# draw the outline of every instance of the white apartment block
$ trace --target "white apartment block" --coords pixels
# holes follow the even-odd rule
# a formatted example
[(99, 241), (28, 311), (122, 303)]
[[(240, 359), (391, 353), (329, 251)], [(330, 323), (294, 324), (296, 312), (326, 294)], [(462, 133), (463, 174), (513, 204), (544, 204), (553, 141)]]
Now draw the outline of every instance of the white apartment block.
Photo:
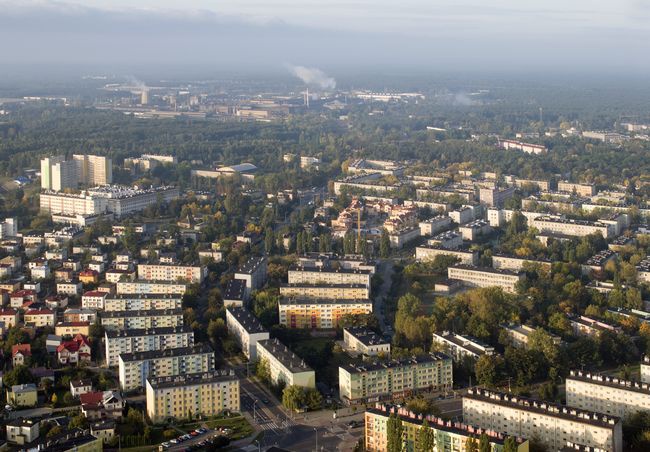
[(453, 386), (452, 365), (451, 358), (441, 353), (432, 353), (424, 356), (361, 365), (347, 364), (339, 368), (339, 391), (341, 399), (344, 403), (357, 403), (384, 398), (400, 397), (412, 391), (428, 390), (437, 391), (444, 391), (449, 389)]
[(248, 298), (253, 290), (257, 290), (263, 287), (266, 282), (267, 277), (268, 263), (266, 257), (252, 257), (243, 265), (242, 265), (234, 275), (234, 279), (244, 280), (246, 283), (245, 296)]
[(16, 237), (18, 233), (18, 226), (16, 218), (7, 218), (0, 223), (0, 239), (5, 239), (11, 237)]
[(637, 279), (641, 282), (650, 283), (650, 256), (648, 256), (640, 262), (636, 267), (637, 273)]
[(644, 355), (642, 360), (640, 364), (640, 381), (644, 383), (650, 383), (650, 358), (646, 355)]
[(265, 340), (269, 339), (269, 333), (262, 325), (257, 318), (249, 311), (242, 307), (231, 307), (226, 310), (226, 322), (229, 333), (237, 340), (245, 356), (251, 361), (257, 360), (257, 342), (260, 340)]
[(571, 370), (565, 381), (566, 389), (566, 405), (573, 407), (619, 417), (626, 418), (640, 411), (650, 411), (650, 384), (627, 380), (575, 370)]
[(464, 224), (473, 221), (476, 217), (475, 209), (471, 206), (463, 206), (461, 209), (453, 210), (448, 212), (449, 217), (457, 224)]
[(109, 294), (104, 291), (86, 291), (82, 296), (81, 302), (82, 308), (94, 309), (99, 310), (103, 310), (105, 306), (105, 301)]
[(370, 314), (373, 310), (373, 305), (372, 301), (368, 299), (349, 300), (339, 299), (289, 298), (282, 297), (278, 303), (279, 319), (279, 323), (290, 328), (300, 328), (323, 329), (337, 328), (342, 317), (348, 315)]
[(498, 207), (502, 206), (507, 199), (512, 198), (515, 192), (515, 187), (510, 187), (508, 188), (479, 188), (479, 198), (481, 202), (489, 206)]
[(463, 265), (478, 265), (479, 257), (477, 251), (464, 250), (460, 249), (453, 250), (431, 245), (426, 245), (417, 247), (415, 256), (416, 260), (420, 262), (433, 261), (438, 255), (452, 256), (458, 258)]
[(477, 339), (469, 336), (446, 332), (441, 334), (433, 333), (433, 344), (437, 344), (441, 348), (443, 352), (452, 357), (453, 361), (462, 362), (465, 358), (476, 359), (483, 355), (493, 355), (495, 352), (493, 347), (483, 343)]
[(623, 452), (622, 425), (620, 418), (603, 414), (560, 405), (544, 401), (539, 401), (504, 393), (490, 391), (481, 388), (469, 389), (463, 397), (462, 405), (464, 422), (482, 428), (500, 431), (510, 435), (527, 438), (537, 437), (549, 450), (561, 450), (567, 443), (572, 443), (614, 452)]
[[(520, 324), (513, 324), (511, 325), (502, 325), (503, 330), (505, 331), (509, 338), (513, 346), (519, 348), (525, 348), (528, 346), (529, 338), (532, 333), (536, 331), (536, 329), (526, 325)], [(552, 334), (546, 333), (550, 335), (554, 343), (558, 345), (561, 343), (561, 338)]]
[(516, 292), (516, 287), (517, 283), (525, 278), (523, 271), (518, 273), (507, 270), (503, 270), (481, 267), (476, 267), (461, 265), (456, 265), (448, 268), (448, 278), (462, 281), (465, 286), (482, 288), (487, 287), (500, 287), (506, 292), (512, 293)]
[(362, 284), (370, 288), (372, 272), (368, 270), (357, 270), (341, 268), (337, 269), (328, 268), (292, 266), (288, 272), (288, 284), (318, 284), (322, 285), (331, 284)]
[(303, 297), (329, 299), (366, 299), (370, 298), (370, 288), (362, 284), (335, 284), (331, 285), (301, 284), (285, 284), (280, 286), (280, 295), (284, 297)]
[(221, 370), (202, 373), (193, 373), (170, 377), (148, 378), (146, 384), (146, 394), (147, 414), (153, 423), (161, 423), (173, 419), (185, 419), (190, 415), (195, 419), (200, 417), (218, 415), (225, 411), (240, 412), (240, 392), (239, 381), (232, 371)]
[(137, 311), (160, 310), (182, 309), (182, 295), (178, 294), (118, 294), (109, 296), (105, 300), (104, 311)]
[(139, 279), (154, 281), (183, 282), (196, 283), (202, 283), (208, 268), (201, 266), (191, 266), (167, 264), (138, 264), (137, 270)]
[(463, 237), (459, 232), (455, 231), (447, 231), (428, 239), (427, 244), (433, 246), (449, 249), (455, 249), (460, 248), (463, 244)]
[(101, 325), (107, 330), (136, 329), (148, 329), (164, 327), (178, 327), (183, 325), (183, 314), (182, 309), (174, 309), (170, 310), (129, 311), (113, 311), (101, 313), (100, 318)]
[(104, 339), (106, 364), (110, 367), (118, 366), (119, 362), (119, 355), (125, 353), (157, 351), (174, 348), (188, 347), (194, 345), (194, 334), (192, 330), (189, 326), (180, 326), (178, 327), (163, 327), (152, 329), (108, 330), (106, 330)]
[(538, 264), (541, 266), (550, 270), (552, 263), (550, 260), (531, 259), (519, 257), (513, 255), (495, 254), (492, 257), (492, 262), (493, 268), (498, 269), (517, 271), (521, 271), (523, 268), (525, 263)]
[(444, 216), (440, 215), (419, 223), (419, 227), (421, 235), (426, 236), (431, 236), (439, 233), (450, 228), (452, 224), (452, 219), (448, 216)]
[(376, 356), (380, 354), (388, 356), (390, 355), (391, 346), (390, 341), (383, 338), (377, 334), (375, 332), (364, 327), (350, 327), (344, 329), (344, 342), (346, 349), (367, 356)]
[(78, 184), (77, 168), (75, 162), (71, 161), (66, 161), (65, 156), (59, 155), (60, 156), (47, 157), (41, 160), (41, 188), (44, 190), (61, 191), (67, 188), (76, 188)]
[(555, 218), (560, 218), (557, 216), (547, 214), (549, 213), (539, 212), (521, 211), (491, 208), (490, 208), (487, 211), (487, 220), (491, 227), (501, 227), (505, 226), (507, 222), (511, 221), (512, 217), (516, 211), (520, 213), (527, 219), (527, 224), (531, 225), (534, 220), (539, 217), (548, 216)]
[(73, 161), (75, 164), (78, 182), (88, 186), (98, 186), (111, 184), (113, 179), (112, 168), (112, 160), (104, 156), (90, 155), (73, 155)]
[(467, 223), (463, 225), (459, 226), (458, 231), (461, 235), (463, 240), (472, 241), (476, 240), (482, 236), (489, 234), (492, 230), (491, 226), (486, 221), (482, 220), (474, 220), (474, 221)]
[(94, 188), (87, 190), (88, 195), (94, 199), (103, 199), (106, 203), (106, 209), (118, 218), (132, 213), (139, 212), (151, 205), (154, 205), (160, 201), (164, 202), (168, 202), (179, 197), (180, 193), (178, 187), (166, 186), (153, 187), (148, 189), (137, 189), (126, 186), (108, 185)]
[(572, 193), (575, 191), (579, 196), (586, 197), (590, 197), (596, 195), (596, 189), (594, 185), (587, 184), (573, 183), (565, 181), (559, 181), (558, 183), (557, 190), (561, 192)]
[(174, 348), (169, 348), (158, 351), (124, 353), (119, 355), (118, 370), (120, 387), (124, 392), (145, 387), (147, 378), (154, 378), (183, 375), (190, 373), (210, 372), (214, 370), (214, 352), (207, 343), (188, 347)]
[(605, 239), (614, 236), (614, 227), (603, 223), (579, 220), (560, 219), (547, 216), (539, 217), (532, 221), (532, 225), (542, 233), (549, 233), (580, 237), (596, 233), (600, 233)]
[(105, 213), (109, 207), (106, 199), (94, 197), (86, 194), (75, 194), (51, 191), (46, 191), (41, 193), (39, 199), (41, 212), (52, 214), (77, 215), (84, 215), (91, 216)]
[(283, 344), (276, 339), (268, 339), (257, 342), (257, 353), (258, 359), (262, 362), (268, 363), (272, 383), (277, 384), (282, 382), (287, 386), (294, 385), (309, 388), (315, 388), (315, 371), (305, 364), (303, 360), (292, 352)]
[(116, 294), (183, 294), (186, 292), (188, 284), (174, 281), (155, 281), (138, 280), (134, 281), (121, 281), (116, 283)]

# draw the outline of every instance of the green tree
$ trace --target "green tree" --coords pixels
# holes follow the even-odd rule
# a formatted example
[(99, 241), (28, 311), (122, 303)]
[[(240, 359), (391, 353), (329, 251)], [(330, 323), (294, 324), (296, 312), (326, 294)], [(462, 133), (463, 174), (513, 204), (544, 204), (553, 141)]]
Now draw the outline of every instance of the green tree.
[(402, 452), (404, 449), (404, 427), (401, 419), (395, 414), (391, 414), (387, 422), (387, 452)]
[(271, 378), (270, 371), (270, 364), (266, 358), (262, 358), (256, 363), (256, 367), (255, 371), (256, 375), (259, 379), (267, 384), (269, 383)]
[(478, 451), (481, 452), (491, 452), (491, 447), (490, 443), (489, 438), (485, 433), (482, 433), (479, 438)]
[(415, 452), (430, 452), (434, 450), (435, 444), (435, 434), (433, 429), (429, 425), (427, 420), (425, 419), (422, 425), (418, 430), (416, 435), (415, 446)]
[(87, 418), (81, 413), (71, 418), (69, 423), (68, 426), (70, 430), (77, 428), (81, 428), (82, 429), (86, 427), (87, 427), (88, 423)]
[(476, 440), (473, 436), (470, 436), (467, 440), (465, 444), (465, 452), (478, 452), (478, 444)]
[(284, 407), (292, 411), (297, 411), (304, 407), (306, 402), (306, 397), (304, 389), (301, 387), (296, 385), (292, 385), (285, 388), (282, 393), (282, 403)]
[(475, 364), (474, 369), (478, 384), (484, 386), (493, 387), (500, 379), (503, 366), (503, 359), (499, 356), (495, 355), (491, 356), (483, 355), (478, 358)]
[(306, 391), (305, 397), (305, 401), (308, 409), (313, 411), (318, 410), (322, 407), (323, 398), (320, 392), (316, 389), (313, 388)]
[(390, 255), (390, 240), (388, 232), (386, 229), (382, 229), (382, 232), (380, 238), (380, 245), (379, 247), (380, 257), (384, 258), (388, 258)]
[(25, 384), (34, 382), (33, 376), (27, 367), (23, 365), (18, 365), (12, 369), (4, 374), (3, 381), (4, 386), (9, 387), (16, 385)]
[(517, 443), (514, 437), (510, 436), (509, 436), (505, 439), (504, 443), (503, 452), (517, 452), (518, 446), (517, 448)]

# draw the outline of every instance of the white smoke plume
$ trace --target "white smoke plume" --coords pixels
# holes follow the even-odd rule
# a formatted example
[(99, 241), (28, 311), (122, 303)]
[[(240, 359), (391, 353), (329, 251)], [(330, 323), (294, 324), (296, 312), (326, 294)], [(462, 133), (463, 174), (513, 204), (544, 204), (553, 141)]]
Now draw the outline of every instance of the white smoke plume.
[(301, 66), (290, 65), (289, 69), (292, 73), (294, 75), (303, 81), (306, 85), (316, 86), (322, 89), (334, 89), (336, 86), (336, 80), (326, 74), (321, 70), (317, 68), (312, 68)]
[(146, 89), (146, 83), (132, 75), (130, 75), (125, 76), (125, 77), (128, 83), (133, 87), (141, 89)]

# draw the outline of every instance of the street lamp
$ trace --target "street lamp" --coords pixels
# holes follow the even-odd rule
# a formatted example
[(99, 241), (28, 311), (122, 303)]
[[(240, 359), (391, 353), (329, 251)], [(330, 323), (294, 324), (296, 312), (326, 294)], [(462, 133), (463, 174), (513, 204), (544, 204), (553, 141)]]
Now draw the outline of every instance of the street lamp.
[(317, 427), (314, 427), (315, 435), (316, 444), (315, 451), (318, 452), (318, 431)]
[(261, 452), (261, 445), (259, 441), (257, 440), (255, 440), (254, 443), (256, 443), (258, 447), (258, 452)]
[(253, 403), (253, 413), (254, 421), (256, 421), (256, 406), (257, 400), (254, 400)]

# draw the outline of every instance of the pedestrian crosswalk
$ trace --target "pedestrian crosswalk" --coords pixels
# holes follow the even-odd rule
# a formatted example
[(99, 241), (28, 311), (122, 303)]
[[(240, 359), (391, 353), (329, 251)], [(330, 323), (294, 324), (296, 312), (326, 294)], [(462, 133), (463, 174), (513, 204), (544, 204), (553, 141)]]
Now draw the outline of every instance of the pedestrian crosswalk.
[(258, 425), (265, 431), (271, 431), (277, 434), (279, 434), (284, 430), (296, 425), (292, 420), (288, 419), (282, 420), (277, 420), (267, 419), (258, 421)]

